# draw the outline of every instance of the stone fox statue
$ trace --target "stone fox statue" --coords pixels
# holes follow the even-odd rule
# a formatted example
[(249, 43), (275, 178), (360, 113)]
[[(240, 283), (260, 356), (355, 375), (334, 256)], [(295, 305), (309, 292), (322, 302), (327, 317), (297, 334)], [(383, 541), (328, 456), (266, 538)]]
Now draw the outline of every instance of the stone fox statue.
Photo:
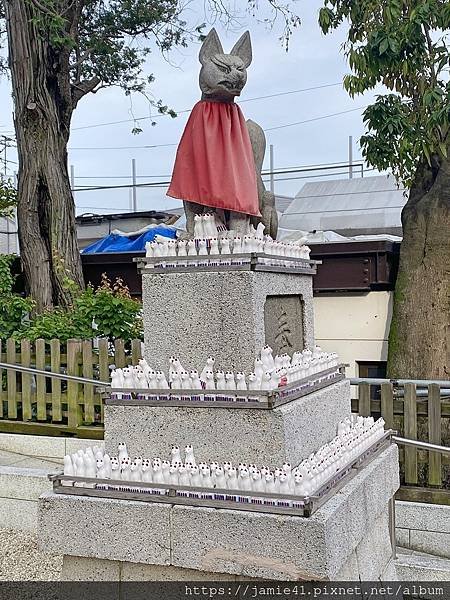
[(194, 237), (194, 217), (198, 214), (214, 212), (227, 228), (243, 235), (248, 233), (250, 224), (256, 227), (262, 221), (265, 226), (265, 233), (277, 238), (277, 214), (275, 208), (274, 195), (265, 189), (261, 176), (261, 170), (265, 152), (266, 140), (262, 128), (251, 120), (245, 122), (241, 110), (234, 100), (241, 92), (247, 80), (247, 68), (253, 59), (249, 31), (245, 32), (229, 54), (224, 54), (217, 32), (213, 28), (203, 42), (199, 56), (201, 67), (199, 81), (202, 94), (201, 100), (194, 106), (179, 145), (171, 182), (167, 195), (184, 200), (188, 235)]

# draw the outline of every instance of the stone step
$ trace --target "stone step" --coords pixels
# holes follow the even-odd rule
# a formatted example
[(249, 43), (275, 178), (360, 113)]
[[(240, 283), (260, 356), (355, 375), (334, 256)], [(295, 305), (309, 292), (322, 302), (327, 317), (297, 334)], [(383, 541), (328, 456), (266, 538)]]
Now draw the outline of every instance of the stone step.
[(258, 465), (266, 464), (273, 469), (280, 467), (286, 461), (295, 465), (335, 437), (338, 423), (351, 413), (349, 380), (342, 380), (336, 383), (273, 409), (200, 407), (167, 407), (136, 405), (105, 405), (105, 448), (110, 455), (117, 456), (117, 443), (126, 442), (129, 455), (168, 458), (172, 443), (183, 449), (188, 443), (193, 445), (197, 462), (225, 461), (254, 463)]
[(443, 558), (424, 553), (403, 548), (397, 548), (397, 558), (395, 564), (399, 580), (410, 581), (450, 581), (450, 559)]
[[(158, 503), (102, 497), (49, 493), (42, 495), (39, 501), (38, 534), (41, 549), (50, 548), (61, 555), (176, 567), (206, 572), (213, 581), (212, 573), (281, 580), (316, 579), (376, 581), (385, 572), (392, 555), (388, 529), (388, 502), (398, 488), (398, 448), (393, 444), (363, 468), (309, 518), (274, 514)], [(89, 489), (78, 489), (82, 493), (89, 493)]]

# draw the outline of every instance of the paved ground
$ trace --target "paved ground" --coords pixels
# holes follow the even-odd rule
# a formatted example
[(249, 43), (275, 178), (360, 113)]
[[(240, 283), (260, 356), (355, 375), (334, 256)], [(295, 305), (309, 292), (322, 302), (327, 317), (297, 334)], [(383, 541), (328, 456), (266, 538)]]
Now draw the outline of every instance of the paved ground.
[[(0, 517), (0, 581), (10, 580), (40, 580), (47, 581), (59, 579), (62, 565), (62, 556), (54, 556), (42, 552), (38, 549), (35, 531), (10, 530), (2, 528)], [(61, 470), (62, 461), (57, 459), (42, 459), (18, 453), (0, 450), (0, 466), (15, 467), (46, 470), (50, 473)]]
[(38, 581), (48, 581), (59, 580), (62, 566), (62, 556), (53, 555), (41, 552), (38, 547), (35, 533), (0, 528), (0, 543), (1, 547), (0, 556), (0, 581), (21, 581), (25, 580)]
[(31, 456), (3, 450), (0, 450), (0, 466), (8, 466), (12, 467), (15, 466), (22, 468), (47, 469), (50, 472), (59, 471), (62, 465), (62, 460), (55, 459), (42, 459)]

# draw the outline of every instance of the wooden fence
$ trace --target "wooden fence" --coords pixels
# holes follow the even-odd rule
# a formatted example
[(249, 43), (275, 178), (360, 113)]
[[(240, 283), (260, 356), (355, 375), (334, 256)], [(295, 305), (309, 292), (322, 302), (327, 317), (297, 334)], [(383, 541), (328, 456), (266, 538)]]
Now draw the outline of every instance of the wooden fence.
[[(102, 398), (93, 384), (84, 384), (20, 372), (8, 369), (0, 369), (0, 432), (29, 433), (52, 435), (75, 435), (81, 437), (101, 438), (103, 434), (103, 407)], [(115, 340), (114, 344), (109, 343), (107, 339), (99, 339), (94, 348), (92, 340), (70, 340), (64, 344), (56, 339), (48, 341), (39, 338), (33, 345), (29, 340), (17, 341), (10, 339), (0, 341), (0, 350), (1, 362), (103, 381), (110, 381), (110, 364), (122, 367), (130, 364), (136, 364), (141, 357), (141, 340), (133, 340), (128, 346), (121, 340)]]
[[(103, 438), (103, 399), (93, 384), (84, 384), (0, 368), (0, 432), (29, 433), (47, 435), (74, 435), (80, 437)], [(418, 390), (411, 382), (398, 388), (389, 383), (378, 384), (358, 383), (358, 398), (352, 400), (352, 411), (364, 415), (383, 416), (387, 427), (397, 430), (400, 436), (450, 446), (450, 396), (442, 397), (440, 386), (433, 384)], [(127, 345), (120, 339), (112, 344), (101, 338), (95, 348), (91, 340), (69, 340), (66, 345), (57, 340), (46, 341), (40, 338), (33, 344), (26, 340), (19, 342), (9, 339), (0, 341), (1, 362), (108, 382), (111, 363), (119, 367), (137, 363), (141, 356), (141, 341), (136, 339)], [(412, 499), (423, 499), (450, 503), (450, 458), (437, 453), (408, 447), (400, 449), (402, 494)]]
[[(440, 386), (432, 383), (426, 388), (418, 388), (410, 382), (396, 388), (391, 382), (375, 386), (369, 383), (358, 383), (358, 398), (352, 400), (352, 411), (365, 416), (383, 417), (387, 428), (395, 429), (401, 437), (419, 440), (439, 445), (450, 446), (450, 395), (442, 396)], [(406, 499), (439, 501), (450, 505), (450, 457), (436, 452), (421, 450), (411, 447), (400, 447), (400, 474), (402, 485), (400, 496)]]

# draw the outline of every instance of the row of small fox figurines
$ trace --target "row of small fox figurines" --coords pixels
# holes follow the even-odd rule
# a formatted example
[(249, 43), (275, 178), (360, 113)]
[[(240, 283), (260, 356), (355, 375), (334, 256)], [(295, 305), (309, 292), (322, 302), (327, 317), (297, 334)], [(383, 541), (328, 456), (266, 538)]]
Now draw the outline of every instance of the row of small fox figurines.
[(169, 360), (169, 370), (167, 375), (161, 370), (153, 370), (145, 359), (141, 359), (138, 366), (116, 369), (111, 372), (112, 389), (171, 389), (194, 390), (236, 390), (240, 391), (253, 390), (269, 391), (296, 381), (310, 377), (321, 371), (338, 367), (338, 355), (334, 353), (327, 353), (317, 346), (312, 351), (307, 349), (293, 353), (292, 359), (287, 353), (273, 357), (271, 346), (266, 345), (262, 350), (260, 357), (255, 359), (254, 371), (248, 375), (241, 371), (236, 372), (230, 371), (214, 370), (215, 357), (209, 356), (204, 367), (200, 374), (195, 368), (189, 371), (182, 366), (180, 360), (173, 355)]
[[(306, 496), (314, 492), (355, 460), (366, 452), (384, 436), (384, 423), (382, 417), (375, 422), (373, 418), (353, 415), (339, 423), (336, 437), (303, 460), (295, 467), (286, 461), (280, 468), (273, 470), (266, 466), (258, 466), (241, 462), (235, 466), (229, 461), (222, 464), (215, 462), (197, 462), (192, 444), (188, 444), (185, 448), (184, 461), (179, 446), (173, 445), (170, 460), (161, 460), (158, 456), (151, 459), (136, 456), (133, 461), (128, 453), (127, 444), (123, 442), (118, 443), (118, 457), (111, 457), (98, 447), (70, 455), (64, 456), (64, 475), (69, 476), (121, 480), (125, 481), (198, 487), (236, 490)], [(165, 493), (163, 489), (156, 492)]]

